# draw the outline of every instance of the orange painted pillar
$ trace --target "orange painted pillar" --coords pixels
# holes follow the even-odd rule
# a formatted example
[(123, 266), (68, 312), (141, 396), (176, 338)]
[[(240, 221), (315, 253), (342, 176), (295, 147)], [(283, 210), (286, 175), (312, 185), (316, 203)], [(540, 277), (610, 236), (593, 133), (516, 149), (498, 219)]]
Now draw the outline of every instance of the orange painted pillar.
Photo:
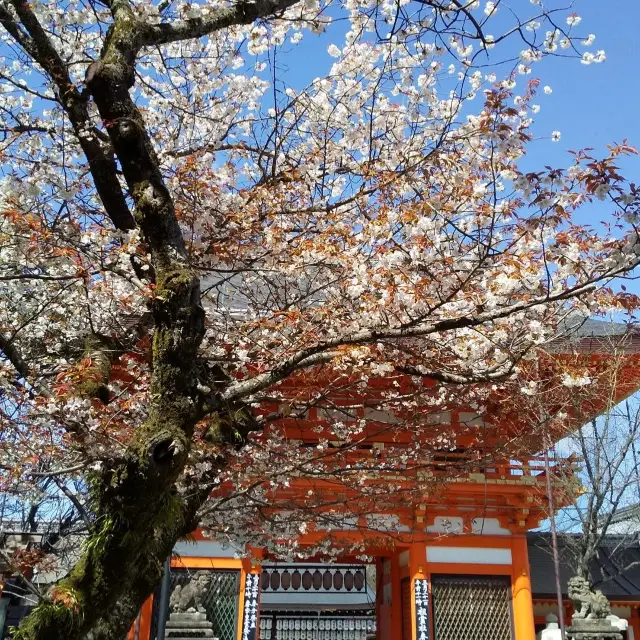
[(535, 640), (535, 626), (528, 556), (526, 535), (512, 537), (512, 583), (513, 609), (515, 633), (515, 640)]
[(631, 606), (631, 616), (629, 622), (629, 626), (633, 631), (634, 640), (640, 640), (640, 617), (639, 612), (637, 606)]
[(391, 592), (391, 611), (389, 633), (389, 640), (402, 639), (402, 607), (400, 555), (399, 551), (395, 551), (390, 559), (391, 568), (390, 583), (389, 587)]
[(151, 633), (151, 629), (153, 606), (153, 596), (150, 596), (145, 602), (141, 610), (140, 615), (139, 636), (139, 640), (149, 640)]
[(143, 605), (127, 636), (127, 640), (149, 640), (151, 633), (152, 614), (153, 608), (153, 596), (150, 596)]

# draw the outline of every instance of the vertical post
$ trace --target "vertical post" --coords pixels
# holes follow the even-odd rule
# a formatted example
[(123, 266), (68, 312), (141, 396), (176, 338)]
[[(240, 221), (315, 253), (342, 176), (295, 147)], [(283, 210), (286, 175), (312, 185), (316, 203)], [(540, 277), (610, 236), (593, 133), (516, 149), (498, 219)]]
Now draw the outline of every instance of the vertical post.
[(629, 628), (631, 629), (631, 633), (629, 633), (629, 640), (640, 640), (640, 615), (637, 606), (631, 606), (631, 614), (629, 622)]
[(166, 617), (167, 615), (170, 593), (170, 555), (165, 562), (158, 611), (158, 615), (157, 640), (164, 640), (165, 634)]
[(6, 598), (1, 598), (2, 591), (0, 587), (0, 638), (4, 638), (4, 631), (6, 622), (6, 618), (9, 600)]
[(565, 619), (562, 592), (562, 587), (560, 581), (560, 565), (555, 517), (555, 510), (553, 496), (553, 492), (549, 459), (549, 449), (545, 447), (544, 456), (547, 494), (549, 510), (550, 528), (551, 532), (553, 559), (555, 576), (557, 603), (558, 601), (558, 614), (561, 640), (565, 640), (566, 636), (565, 627)]
[(394, 551), (390, 559), (390, 564), (391, 574), (390, 578), (391, 582), (390, 625), (389, 631), (391, 640), (402, 638), (402, 603), (400, 565), (400, 555), (398, 551)]
[(384, 567), (384, 563), (382, 558), (378, 557), (376, 559), (376, 586), (375, 590), (376, 598), (376, 627), (378, 636), (381, 640), (383, 639), (382, 630), (386, 624), (382, 617), (387, 613), (383, 606), (384, 592), (384, 577), (383, 573)]
[(413, 543), (409, 549), (409, 566), (410, 588), (410, 603), (412, 638), (403, 638), (403, 640), (429, 640), (430, 634), (429, 624), (428, 623), (426, 632), (421, 632), (418, 628), (418, 613), (416, 597), (416, 579), (421, 581), (421, 589), (429, 589), (426, 580), (427, 576), (426, 569), (426, 548), (425, 544)]
[(247, 573), (246, 568), (246, 562), (242, 561), (242, 568), (240, 574), (240, 579), (238, 599), (238, 606), (237, 639), (241, 639), (243, 634), (245, 594), (246, 582), (246, 577)]
[(140, 631), (140, 618), (141, 614), (139, 612), (138, 615), (134, 621), (127, 635), (126, 640), (140, 640), (139, 629)]
[(535, 625), (532, 596), (526, 536), (522, 535), (512, 537), (512, 586), (515, 635), (516, 640), (535, 640)]
[[(243, 561), (241, 580), (241, 589), (239, 607), (239, 637), (243, 640), (259, 640), (260, 631), (259, 626), (259, 613), (261, 570), (261, 565), (259, 560), (254, 562), (248, 559)], [(251, 551), (254, 556), (262, 557), (262, 550), (255, 549)]]
[[(126, 640), (151, 640), (151, 628), (153, 608), (153, 596), (150, 596), (143, 604), (140, 611), (127, 635)], [(158, 633), (158, 638), (164, 639), (164, 631), (161, 637)]]
[[(139, 636), (139, 640), (151, 640), (151, 631), (153, 608), (153, 596), (150, 596), (144, 604), (140, 613)], [(163, 636), (160, 636), (161, 640), (164, 640)]]

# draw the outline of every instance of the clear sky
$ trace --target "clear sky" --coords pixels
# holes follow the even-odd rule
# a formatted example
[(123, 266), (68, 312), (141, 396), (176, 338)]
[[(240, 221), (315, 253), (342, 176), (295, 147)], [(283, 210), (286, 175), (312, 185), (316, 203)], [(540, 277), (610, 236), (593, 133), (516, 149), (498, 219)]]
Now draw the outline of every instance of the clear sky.
[[(626, 137), (632, 145), (640, 147), (640, 85), (638, 81), (640, 57), (640, 0), (575, 0), (575, 11), (583, 18), (580, 28), (582, 32), (596, 34), (595, 48), (606, 50), (607, 62), (600, 64), (584, 65), (574, 60), (548, 59), (534, 66), (534, 74), (540, 77), (542, 84), (552, 86), (553, 94), (540, 96), (541, 111), (536, 118), (535, 131), (540, 135), (548, 135), (554, 130), (561, 130), (562, 139), (551, 148), (545, 143), (533, 143), (530, 158), (544, 164), (562, 164), (567, 150), (590, 146), (602, 151), (607, 143), (621, 141)], [(623, 163), (630, 170), (624, 173), (633, 180), (640, 183), (640, 158)], [(516, 4), (526, 0), (515, 0)]]
[[(638, 80), (638, 66), (640, 62), (640, 0), (575, 0), (575, 11), (582, 17), (581, 32), (596, 34), (595, 48), (606, 50), (607, 60), (601, 64), (584, 65), (575, 60), (553, 58), (545, 60), (534, 66), (533, 74), (541, 78), (541, 85), (550, 85), (553, 91), (552, 95), (540, 95), (541, 112), (536, 116), (534, 130), (538, 136), (548, 136), (554, 130), (562, 131), (561, 141), (550, 145), (545, 139), (531, 143), (527, 164), (538, 165), (567, 166), (567, 151), (593, 146), (596, 153), (605, 151), (607, 144), (627, 138), (630, 144), (640, 149), (640, 84)], [(640, 183), (640, 155), (621, 160), (622, 174), (632, 182)], [(602, 203), (598, 203), (587, 212), (590, 222), (606, 219), (609, 209)], [(629, 290), (640, 294), (640, 281), (625, 283)], [(525, 0), (515, 0), (516, 4)]]

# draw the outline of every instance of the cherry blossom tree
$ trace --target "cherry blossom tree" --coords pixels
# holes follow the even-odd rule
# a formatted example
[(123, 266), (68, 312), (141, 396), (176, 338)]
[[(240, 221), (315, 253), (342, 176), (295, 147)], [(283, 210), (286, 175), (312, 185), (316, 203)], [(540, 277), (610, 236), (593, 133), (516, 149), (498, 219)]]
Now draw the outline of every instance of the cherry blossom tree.
[[(530, 75), (537, 61), (560, 52), (590, 64), (605, 60), (573, 11), (533, 1), (518, 15), (501, 1), (243, 0), (234, 3), (133, 0), (0, 0), (2, 170), (0, 220), (1, 479), (3, 491), (30, 505), (66, 498), (89, 529), (81, 560), (49, 591), (16, 633), (16, 639), (121, 638), (160, 578), (163, 563), (177, 540), (222, 512), (230, 530), (235, 517), (209, 498), (225, 480), (237, 479), (240, 458), (247, 478), (259, 483), (263, 472), (286, 483), (267, 463), (283, 440), (264, 426), (326, 400), (337, 386), (397, 375), (440, 385), (427, 398), (435, 410), (446, 406), (452, 384), (473, 390), (514, 378), (572, 311), (589, 314), (635, 309), (636, 298), (611, 288), (612, 279), (631, 273), (638, 263), (637, 192), (618, 172), (618, 158), (634, 150), (625, 143), (613, 146), (603, 159), (578, 151), (565, 168), (523, 174), (518, 165), (531, 137), (539, 85)], [(327, 67), (323, 76), (287, 81), (286, 69), (307, 41), (316, 39), (327, 49)], [(607, 208), (610, 224), (597, 231), (580, 224), (576, 212), (594, 201)], [(390, 387), (370, 402), (415, 408), (419, 403)], [(295, 471), (301, 449), (290, 446), (280, 476)], [(313, 64), (297, 57), (302, 73)]]

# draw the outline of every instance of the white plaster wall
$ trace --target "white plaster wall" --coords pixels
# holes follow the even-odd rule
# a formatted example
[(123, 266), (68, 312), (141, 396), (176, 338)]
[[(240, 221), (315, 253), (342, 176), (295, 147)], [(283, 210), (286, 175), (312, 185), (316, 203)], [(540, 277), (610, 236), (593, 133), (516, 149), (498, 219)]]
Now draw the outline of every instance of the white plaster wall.
[(427, 532), (434, 533), (457, 534), (463, 533), (464, 529), (464, 525), (463, 518), (459, 517), (436, 516), (433, 524), (427, 527)]
[(234, 558), (242, 555), (239, 549), (213, 541), (197, 541), (195, 542), (178, 542), (174, 547), (174, 552), (180, 556), (185, 557), (213, 557)]
[(472, 533), (476, 534), (491, 535), (509, 535), (512, 533), (507, 529), (501, 527), (499, 520), (496, 518), (474, 518), (472, 522)]
[(512, 555), (510, 549), (505, 549), (485, 547), (475, 547), (471, 548), (451, 546), (427, 546), (426, 551), (426, 556), (427, 562), (438, 563), (467, 564), (487, 564), (512, 565)]

